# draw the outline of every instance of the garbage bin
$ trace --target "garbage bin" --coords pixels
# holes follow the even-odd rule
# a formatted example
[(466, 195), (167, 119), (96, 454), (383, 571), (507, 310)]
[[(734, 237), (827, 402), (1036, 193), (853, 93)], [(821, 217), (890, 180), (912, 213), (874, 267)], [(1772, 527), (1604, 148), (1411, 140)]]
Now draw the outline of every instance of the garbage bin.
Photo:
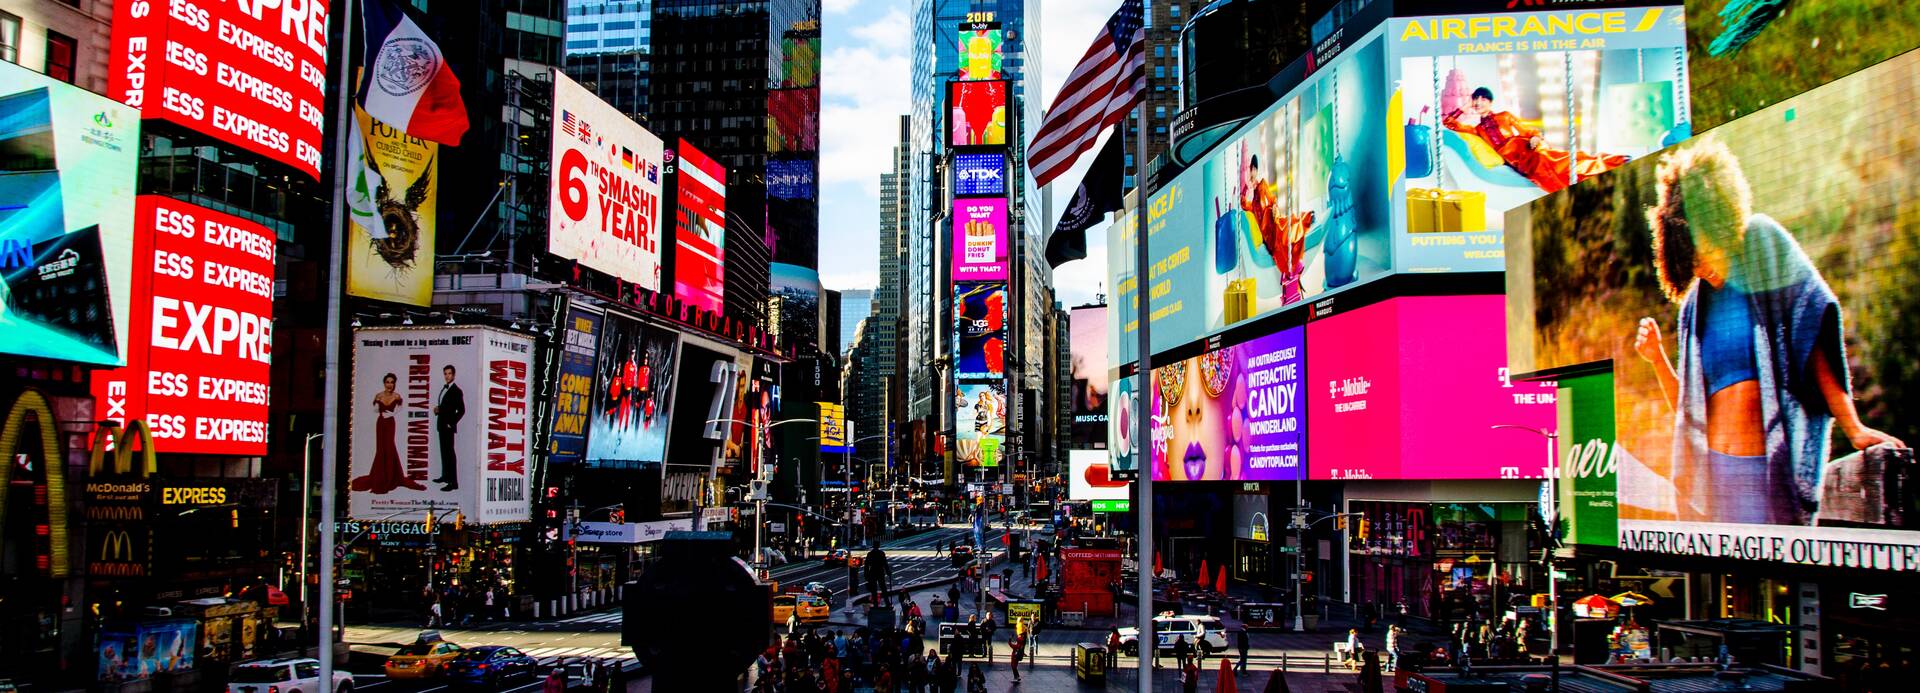
[(879, 630), (892, 630), (896, 624), (895, 610), (889, 606), (870, 606), (867, 611), (867, 624), (870, 629)]
[(1106, 648), (1103, 644), (1084, 642), (1076, 644), (1073, 653), (1073, 663), (1076, 680), (1083, 683), (1105, 683)]
[(968, 635), (963, 624), (949, 622), (940, 624), (938, 639), (938, 651), (943, 656), (952, 656), (965, 653), (967, 645), (966, 639)]

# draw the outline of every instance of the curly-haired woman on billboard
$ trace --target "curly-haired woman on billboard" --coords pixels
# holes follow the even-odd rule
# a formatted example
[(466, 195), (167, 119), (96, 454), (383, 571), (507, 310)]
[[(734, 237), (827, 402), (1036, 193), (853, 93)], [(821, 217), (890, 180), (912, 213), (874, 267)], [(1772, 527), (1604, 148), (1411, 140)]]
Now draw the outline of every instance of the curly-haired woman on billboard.
[(1668, 155), (1657, 170), (1657, 205), (1647, 210), (1657, 273), (1664, 296), (1679, 305), (1677, 362), (1669, 358), (1656, 319), (1641, 318), (1633, 348), (1652, 365), (1675, 422), (1671, 476), (1680, 486), (1679, 519), (1759, 524), (1807, 524), (1818, 502), (1817, 489), (1834, 424), (1856, 449), (1901, 441), (1863, 424), (1853, 403), (1839, 300), (1792, 235), (1775, 220), (1752, 209), (1752, 194), (1736, 157), (1718, 140), (1706, 139)]

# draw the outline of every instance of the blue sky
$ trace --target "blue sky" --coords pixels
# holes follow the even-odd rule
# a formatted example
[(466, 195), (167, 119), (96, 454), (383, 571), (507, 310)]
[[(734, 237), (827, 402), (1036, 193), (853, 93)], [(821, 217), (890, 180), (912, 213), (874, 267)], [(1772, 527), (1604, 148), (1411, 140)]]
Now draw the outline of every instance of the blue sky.
[[(823, 285), (832, 289), (871, 288), (878, 283), (878, 176), (891, 170), (891, 151), (897, 140), (898, 116), (909, 112), (909, 0), (824, 0), (823, 38), (820, 268)], [(1117, 4), (1114, 0), (1029, 0), (1044, 3), (1040, 36), (1042, 42), (1041, 97), (1050, 103), (1058, 86)], [(1087, 302), (1105, 280), (1104, 225), (1089, 231), (1089, 259), (1057, 267), (1055, 281), (1061, 300), (1069, 306)], [(1055, 183), (1055, 208), (1063, 208), (1092, 156), (1090, 151), (1075, 168)]]

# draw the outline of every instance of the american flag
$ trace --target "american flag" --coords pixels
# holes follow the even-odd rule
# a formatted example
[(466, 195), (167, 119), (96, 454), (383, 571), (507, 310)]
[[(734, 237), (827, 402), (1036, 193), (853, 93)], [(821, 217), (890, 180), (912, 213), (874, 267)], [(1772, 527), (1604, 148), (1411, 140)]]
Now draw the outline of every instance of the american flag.
[(1102, 131), (1121, 120), (1138, 102), (1146, 81), (1142, 0), (1123, 0), (1123, 4), (1106, 23), (1099, 35), (1068, 77), (1029, 145), (1027, 160), (1037, 185), (1046, 185), (1070, 167), (1080, 155), (1092, 148)]

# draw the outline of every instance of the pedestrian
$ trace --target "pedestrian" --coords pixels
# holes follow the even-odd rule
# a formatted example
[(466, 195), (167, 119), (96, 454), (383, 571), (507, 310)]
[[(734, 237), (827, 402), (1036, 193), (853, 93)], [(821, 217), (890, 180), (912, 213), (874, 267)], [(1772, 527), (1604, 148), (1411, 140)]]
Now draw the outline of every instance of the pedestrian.
[(1402, 629), (1397, 625), (1390, 625), (1387, 633), (1385, 647), (1388, 656), (1387, 671), (1397, 671), (1401, 652)]
[(440, 627), (443, 622), (443, 609), (441, 600), (436, 596), (428, 606), (428, 611), (427, 628), (433, 628)]
[(1182, 666), (1181, 675), (1181, 685), (1183, 693), (1198, 693), (1198, 685), (1200, 674), (1196, 664), (1190, 662)]
[[(950, 584), (947, 593), (947, 603), (951, 605), (955, 605), (959, 604), (961, 591), (957, 584)], [(952, 620), (950, 616), (947, 620)]]
[(1010, 640), (1009, 647), (1010, 652), (1009, 657), (1014, 681), (1017, 685), (1021, 680), (1020, 667), (1023, 656), (1023, 652), (1026, 644), (1024, 635), (1016, 629)]
[(1173, 647), (1177, 667), (1183, 670), (1186, 669), (1190, 662), (1192, 652), (1191, 645), (1186, 639), (1184, 635), (1179, 635), (1176, 640)]
[(555, 666), (549, 673), (543, 684), (543, 693), (565, 693), (567, 686), (564, 666)]
[(787, 632), (790, 637), (794, 635), (797, 631), (799, 626), (799, 621), (797, 617), (798, 609), (796, 608), (790, 612), (789, 618), (787, 621)]
[(1116, 669), (1118, 666), (1118, 660), (1120, 645), (1120, 637), (1118, 627), (1110, 628), (1107, 644), (1107, 653), (1106, 651), (1107, 664), (1106, 669)]
[(1237, 669), (1242, 672), (1247, 671), (1250, 648), (1250, 634), (1244, 625), (1236, 631), (1236, 638), (1239, 655), (1239, 661), (1237, 665)]
[(969, 693), (986, 693), (986, 683), (985, 676), (978, 663), (972, 665), (967, 677), (967, 684)]
[(993, 639), (998, 629), (994, 612), (990, 610), (988, 610), (982, 623), (982, 627), (985, 637), (985, 643), (987, 650), (987, 660), (990, 667), (993, 660)]

